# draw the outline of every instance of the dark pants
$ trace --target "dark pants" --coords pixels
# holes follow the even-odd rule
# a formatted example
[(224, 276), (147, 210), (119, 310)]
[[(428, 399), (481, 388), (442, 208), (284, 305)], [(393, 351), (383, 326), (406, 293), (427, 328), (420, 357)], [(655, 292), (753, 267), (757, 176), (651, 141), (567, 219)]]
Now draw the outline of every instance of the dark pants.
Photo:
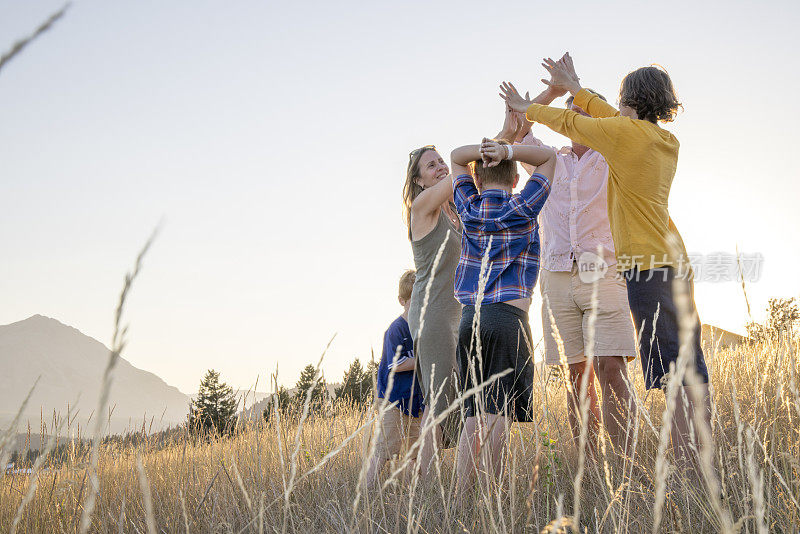
[[(680, 344), (679, 333), (679, 317), (673, 296), (673, 283), (676, 273), (672, 267), (660, 267), (644, 271), (634, 269), (623, 272), (626, 282), (629, 304), (639, 340), (639, 349), (646, 389), (663, 387), (662, 380), (669, 371), (670, 363), (677, 362)], [(708, 383), (709, 379), (701, 344), (701, 326), (695, 309), (693, 285), (690, 279), (677, 281), (686, 284), (689, 298), (689, 313), (693, 315), (694, 324), (692, 332), (692, 355), (694, 367), (702, 383)], [(652, 332), (655, 318), (655, 336)]]
[[(520, 422), (532, 421), (531, 404), (534, 370), (532, 359), (532, 343), (528, 314), (515, 306), (503, 303), (481, 304), (479, 329), (480, 355), (477, 351), (477, 341), (473, 331), (474, 305), (464, 306), (459, 329), (458, 354), (462, 391), (465, 391), (486, 380), (496, 373), (511, 369), (509, 373), (492, 382), (479, 394), (482, 398), (484, 413), (506, 415)], [(478, 416), (476, 397), (470, 396), (464, 400), (465, 417)], [(477, 382), (473, 380), (473, 365)]]

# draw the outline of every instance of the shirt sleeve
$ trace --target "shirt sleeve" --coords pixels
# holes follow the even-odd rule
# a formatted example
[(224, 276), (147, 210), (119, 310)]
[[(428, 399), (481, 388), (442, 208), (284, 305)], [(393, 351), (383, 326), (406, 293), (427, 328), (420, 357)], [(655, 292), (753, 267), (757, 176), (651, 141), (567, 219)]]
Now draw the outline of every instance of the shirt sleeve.
[[(400, 329), (392, 328), (385, 333), (384, 339), (383, 358), (386, 359), (388, 369), (391, 369), (411, 357), (407, 352), (403, 350), (404, 341), (404, 337)], [(398, 359), (394, 359), (396, 355)]]
[(511, 208), (524, 216), (530, 218), (536, 218), (541, 210), (550, 192), (550, 182), (543, 174), (533, 173), (523, 188), (519, 193), (512, 195), (510, 202)]
[(575, 96), (573, 102), (574, 104), (587, 112), (592, 118), (600, 118), (615, 117), (619, 116), (619, 111), (598, 96), (585, 89), (581, 89)]
[(464, 174), (465, 175), (460, 175), (453, 181), (454, 197), (454, 203), (458, 212), (461, 213), (471, 202), (475, 198), (479, 196), (479, 193), (475, 184), (472, 176)]
[(621, 121), (626, 120), (621, 117), (596, 118), (586, 117), (574, 111), (536, 104), (532, 104), (525, 113), (529, 121), (540, 123), (580, 144), (587, 146), (599, 152), (608, 160), (612, 157), (622, 128)]

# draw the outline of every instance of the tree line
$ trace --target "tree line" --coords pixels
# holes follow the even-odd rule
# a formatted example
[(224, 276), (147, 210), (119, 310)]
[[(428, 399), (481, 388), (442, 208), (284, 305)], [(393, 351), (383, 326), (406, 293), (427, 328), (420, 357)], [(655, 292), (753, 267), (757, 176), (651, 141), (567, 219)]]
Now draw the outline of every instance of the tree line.
[[(309, 411), (312, 415), (327, 407), (347, 405), (365, 407), (373, 401), (377, 364), (373, 359), (365, 367), (356, 357), (343, 375), (342, 382), (331, 389), (317, 368), (310, 364), (304, 367), (292, 391), (282, 386), (266, 399), (256, 417), (268, 422), (273, 420), (276, 412), (283, 418), (298, 417), (302, 412), (307, 399)], [(219, 372), (212, 369), (207, 371), (200, 384), (198, 395), (191, 403), (186, 425), (149, 434), (144, 431), (103, 437), (102, 445), (122, 448), (145, 445), (158, 448), (180, 441), (184, 435), (209, 438), (231, 434), (245, 415), (239, 412), (239, 403), (233, 388), (221, 381)], [(774, 298), (769, 300), (766, 310), (767, 316), (763, 323), (751, 322), (746, 325), (749, 343), (776, 343), (787, 337), (799, 335), (800, 311), (796, 298)], [(89, 456), (90, 442), (85, 439), (70, 439), (59, 442), (49, 456), (48, 462), (58, 464)], [(39, 455), (39, 449), (13, 451), (8, 466), (16, 469), (30, 467)]]
[[(319, 412), (323, 407), (341, 404), (364, 406), (372, 402), (377, 364), (373, 359), (364, 367), (357, 357), (345, 372), (340, 384), (331, 392), (324, 377), (314, 365), (309, 364), (303, 370), (292, 391), (282, 386), (268, 398), (261, 414), (264, 420), (271, 421), (277, 412), (283, 417), (299, 416), (302, 412), (307, 401), (310, 415)], [(197, 399), (191, 403), (189, 418), (189, 429), (193, 434), (222, 435), (231, 433), (238, 422), (238, 403), (232, 388), (220, 381), (218, 372), (209, 369), (202, 381)], [(800, 322), (800, 312), (796, 298), (774, 298), (769, 300), (766, 311), (768, 316), (763, 324), (753, 321), (746, 325), (749, 343), (776, 342), (786, 336), (797, 336)]]
[[(265, 399), (264, 405), (259, 416), (266, 421), (272, 421), (277, 411), (282, 418), (299, 415), (308, 404), (308, 413), (312, 415), (329, 406), (344, 404), (362, 407), (371, 403), (374, 395), (374, 387), (377, 364), (373, 359), (365, 367), (356, 357), (343, 375), (342, 382), (331, 389), (319, 369), (311, 364), (304, 367), (292, 391), (281, 385), (277, 391)], [(239, 402), (232, 387), (221, 381), (219, 372), (209, 369), (201, 381), (197, 397), (191, 401), (187, 424), (191, 435), (208, 437), (228, 435), (234, 431), (241, 417), (246, 416), (238, 412)]]

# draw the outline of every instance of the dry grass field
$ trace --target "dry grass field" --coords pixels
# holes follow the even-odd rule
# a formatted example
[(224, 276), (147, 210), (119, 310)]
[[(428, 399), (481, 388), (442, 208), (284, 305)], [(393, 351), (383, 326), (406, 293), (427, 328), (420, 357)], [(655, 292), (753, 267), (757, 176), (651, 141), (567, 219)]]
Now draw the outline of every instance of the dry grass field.
[[(596, 458), (588, 457), (577, 497), (575, 481), (579, 458), (567, 426), (566, 393), (560, 377), (537, 373), (535, 406), (540, 418), (534, 423), (513, 426), (502, 478), (496, 483), (481, 477), (473, 495), (457, 500), (454, 489), (453, 449), (442, 451), (440, 467), (434, 480), (396, 479), (385, 483), (392, 469), (385, 468), (380, 488), (363, 492), (356, 490), (370, 451), (368, 434), (374, 411), (338, 405), (302, 420), (261, 422), (240, 428), (234, 436), (207, 443), (180, 437), (165, 445), (148, 439), (135, 446), (100, 445), (97, 458), (97, 496), (88, 530), (94, 532), (567, 532), (577, 517), (580, 532), (796, 532), (800, 530), (800, 370), (796, 343), (785, 342), (718, 350), (713, 359), (713, 463), (720, 478), (717, 491), (712, 484), (690, 482), (674, 469), (670, 449), (660, 442), (665, 396), (657, 391), (645, 396), (638, 364), (632, 366), (639, 412), (632, 424), (636, 448), (628, 461), (620, 461), (601, 435)], [(0, 483), (0, 530), (22, 532), (79, 532), (91, 478), (90, 456), (75, 454), (59, 466), (43, 463), (34, 473), (5, 473)], [(660, 476), (655, 468), (660, 445), (669, 466)], [(576, 498), (581, 507), (575, 517)]]
[[(375, 409), (340, 405), (329, 406), (317, 413), (242, 424), (232, 436), (212, 441), (195, 440), (178, 431), (167, 441), (143, 434), (136, 444), (102, 443), (96, 430), (92, 448), (74, 446), (56, 462), (52, 455), (42, 454), (30, 470), (0, 470), (0, 532), (148, 532), (296, 532), (445, 533), (478, 532), (738, 532), (800, 532), (800, 370), (797, 339), (710, 350), (713, 442), (707, 447), (696, 445), (705, 467), (701, 481), (677, 471), (664, 427), (665, 395), (655, 390), (645, 394), (639, 363), (629, 368), (638, 409), (629, 424), (634, 444), (627, 458), (620, 458), (602, 432), (587, 457), (572, 440), (567, 421), (566, 391), (561, 376), (537, 372), (534, 405), (536, 422), (512, 426), (503, 472), (497, 481), (480, 476), (472, 494), (456, 496), (453, 449), (440, 451), (435, 478), (424, 481), (414, 474), (393, 476), (401, 470), (388, 466), (376, 490), (360, 490), (372, 449), (369, 437)], [(127, 277), (117, 313), (117, 328), (97, 414), (105, 412), (115, 359), (124, 349), (124, 330), (119, 323), (125, 297), (138, 270), (140, 257), (132, 274)], [(65, 13), (66, 6), (0, 58), (0, 68)], [(0, 438), (0, 467), (8, 460), (6, 447), (17, 431), (13, 428)]]

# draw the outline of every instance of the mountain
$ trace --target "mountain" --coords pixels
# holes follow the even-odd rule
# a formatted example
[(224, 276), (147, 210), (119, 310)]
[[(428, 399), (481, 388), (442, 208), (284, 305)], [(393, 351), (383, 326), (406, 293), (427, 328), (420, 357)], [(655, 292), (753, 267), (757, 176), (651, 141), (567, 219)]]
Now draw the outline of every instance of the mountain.
[[(102, 382), (102, 376), (109, 360), (109, 349), (98, 341), (54, 319), (36, 315), (25, 320), (0, 327), (0, 428), (7, 428), (38, 376), (39, 380), (26, 409), (20, 428), (24, 428), (28, 422), (33, 429), (39, 429), (41, 418), (49, 425), (54, 412), (66, 415), (68, 405), (76, 419), (69, 430), (73, 432), (80, 423), (82, 435), (87, 435), (86, 424), (96, 409)], [(137, 368), (121, 357), (114, 370), (109, 405), (113, 410), (110, 419), (112, 433), (143, 427), (143, 423), (154, 430), (176, 425), (185, 421), (189, 403), (187, 396), (152, 373)], [(107, 412), (103, 416), (107, 422), (110, 418)]]

